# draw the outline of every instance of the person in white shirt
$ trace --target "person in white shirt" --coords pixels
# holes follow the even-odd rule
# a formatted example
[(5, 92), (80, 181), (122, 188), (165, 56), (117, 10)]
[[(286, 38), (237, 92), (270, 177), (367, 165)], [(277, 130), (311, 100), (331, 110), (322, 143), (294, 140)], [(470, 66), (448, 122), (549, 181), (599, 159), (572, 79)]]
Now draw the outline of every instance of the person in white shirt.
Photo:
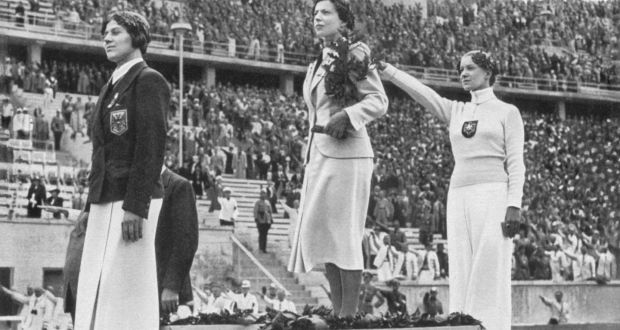
[(544, 304), (550, 308), (551, 312), (551, 316), (548, 324), (564, 324), (568, 322), (568, 317), (569, 311), (568, 306), (566, 302), (562, 302), (563, 295), (561, 291), (557, 291), (555, 294), (555, 301), (548, 299), (541, 295), (540, 298)]
[(573, 260), (572, 264), (574, 281), (583, 281), (591, 279), (595, 276), (596, 272), (595, 267), (596, 260), (591, 255), (587, 253), (587, 248), (582, 245), (581, 248), (581, 253), (577, 255), (571, 253), (567, 251), (565, 251), (566, 256)]
[(194, 294), (195, 292), (201, 300), (200, 304), (200, 308), (197, 312), (204, 314), (221, 314), (225, 311), (232, 314), (234, 309), (234, 302), (228, 293), (224, 292), (224, 289), (222, 285), (218, 283), (216, 283), (211, 286), (211, 296), (199, 290), (194, 290)]
[(10, 125), (12, 116), (13, 116), (13, 106), (8, 98), (4, 98), (2, 104), (1, 114), (2, 116), (2, 128), (4, 129), (8, 129)]
[(390, 236), (387, 235), (383, 237), (383, 244), (379, 250), (375, 259), (374, 260), (374, 265), (377, 269), (377, 277), (380, 282), (386, 282), (391, 280), (400, 275), (400, 270), (404, 261), (404, 254), (397, 251), (395, 247), (391, 245), (391, 241)]
[(238, 215), (238, 208), (237, 203), (235, 199), (231, 197), (232, 191), (228, 186), (223, 189), (224, 197), (218, 197), (218, 201), (221, 206), (219, 215), (220, 225), (223, 226), (234, 226), (234, 222)]
[(256, 296), (250, 293), (251, 284), (249, 280), (243, 280), (241, 287), (242, 293), (233, 295), (234, 302), (236, 303), (236, 308), (242, 312), (249, 311), (253, 314), (258, 314), (258, 302)]
[(278, 287), (275, 283), (271, 283), (269, 287), (267, 288), (266, 293), (264, 293), (262, 297), (266, 304), (268, 308), (273, 308), (273, 304), (277, 299), (277, 293)]
[(448, 128), (455, 164), (450, 181), (447, 205), (447, 225), (449, 252), (450, 288), (449, 295), (450, 311), (461, 311), (475, 316), (482, 321), (486, 328), (497, 330), (509, 330), (511, 326), (512, 300), (511, 295), (511, 256), (512, 240), (521, 225), (521, 205), (525, 179), (524, 150), (524, 125), (518, 108), (497, 98), (492, 89), (498, 72), (496, 62), (490, 54), (475, 49), (463, 55), (459, 62), (458, 70), (463, 89), (471, 94), (471, 102), (464, 102), (443, 97), (414, 77), (386, 63), (379, 62), (378, 66), (383, 79), (392, 82), (444, 123)]
[(43, 288), (35, 288), (34, 291), (35, 298), (30, 300), (28, 307), (29, 312), (22, 324), (24, 330), (36, 330), (47, 329), (53, 319), (54, 309), (54, 305), (44, 293)]
[(421, 263), (418, 276), (418, 283), (428, 283), (433, 281), (439, 279), (441, 273), (440, 270), (439, 261), (436, 253), (433, 249), (432, 243), (427, 243), (423, 252), (414, 251), (417, 255), (418, 259)]
[(279, 289), (277, 293), (277, 298), (273, 303), (273, 309), (277, 311), (285, 312), (286, 311), (290, 312), (297, 313), (296, 307), (294, 303), (286, 298), (286, 293), (283, 289)]
[(563, 275), (569, 265), (567, 258), (565, 254), (561, 249), (561, 247), (557, 241), (554, 246), (552, 251), (545, 251), (545, 254), (549, 256), (549, 262), (551, 270), (552, 281), (556, 282), (560, 282), (564, 280)]
[(597, 277), (603, 278), (608, 281), (616, 278), (617, 270), (617, 262), (614, 255), (610, 252), (607, 246), (601, 246), (600, 251), (598, 262), (597, 272), (596, 273)]

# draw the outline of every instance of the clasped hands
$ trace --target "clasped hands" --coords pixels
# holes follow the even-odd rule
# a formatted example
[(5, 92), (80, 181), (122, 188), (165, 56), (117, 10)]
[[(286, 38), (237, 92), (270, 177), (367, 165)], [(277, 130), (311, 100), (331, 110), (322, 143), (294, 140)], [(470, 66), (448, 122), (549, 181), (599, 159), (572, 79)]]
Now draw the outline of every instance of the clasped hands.
[(349, 128), (353, 128), (348, 115), (345, 111), (342, 110), (332, 115), (324, 130), (324, 133), (338, 139), (343, 139), (347, 137), (347, 131)]

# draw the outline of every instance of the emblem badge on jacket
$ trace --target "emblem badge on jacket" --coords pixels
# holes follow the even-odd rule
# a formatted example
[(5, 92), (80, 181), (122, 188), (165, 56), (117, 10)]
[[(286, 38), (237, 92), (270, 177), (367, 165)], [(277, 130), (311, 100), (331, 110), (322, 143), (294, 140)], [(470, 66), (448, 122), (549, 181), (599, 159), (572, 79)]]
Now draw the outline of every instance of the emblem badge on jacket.
[(119, 136), (126, 132), (128, 128), (127, 109), (122, 109), (120, 110), (111, 111), (110, 116), (110, 131), (114, 134)]
[(463, 123), (462, 130), (462, 135), (467, 138), (470, 138), (474, 136), (476, 132), (478, 120), (474, 120), (476, 121), (467, 121)]

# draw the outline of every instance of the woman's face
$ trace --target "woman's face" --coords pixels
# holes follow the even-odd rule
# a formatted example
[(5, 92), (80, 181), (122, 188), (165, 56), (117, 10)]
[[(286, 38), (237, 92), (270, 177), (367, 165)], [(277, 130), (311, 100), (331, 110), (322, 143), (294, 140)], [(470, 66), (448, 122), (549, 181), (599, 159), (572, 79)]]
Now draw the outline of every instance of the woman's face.
[(474, 91), (482, 89), (489, 87), (489, 81), (491, 73), (483, 69), (474, 63), (471, 56), (465, 56), (461, 58), (460, 65), (460, 77), (463, 89), (467, 91)]
[(317, 3), (314, 9), (314, 26), (317, 37), (324, 39), (331, 40), (340, 35), (339, 29), (345, 24), (339, 17), (335, 7), (331, 1), (325, 0)]
[(107, 25), (104, 34), (104, 47), (108, 60), (117, 63), (122, 62), (138, 49), (134, 48), (133, 49), (131, 36), (124, 27), (120, 25), (112, 19)]

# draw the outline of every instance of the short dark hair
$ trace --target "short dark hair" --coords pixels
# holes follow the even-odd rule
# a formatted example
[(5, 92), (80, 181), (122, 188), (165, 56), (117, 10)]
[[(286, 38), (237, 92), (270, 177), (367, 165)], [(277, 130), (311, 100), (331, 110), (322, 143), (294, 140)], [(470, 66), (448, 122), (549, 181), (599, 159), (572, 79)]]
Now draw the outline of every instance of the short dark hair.
[(352, 11), (349, 4), (349, 1), (345, 0), (315, 0), (312, 10), (312, 14), (313, 16), (317, 4), (322, 1), (329, 1), (334, 4), (337, 13), (340, 20), (344, 22), (347, 29), (353, 30), (355, 25), (355, 19)]
[(126, 29), (131, 37), (132, 43), (132, 47), (139, 48), (143, 55), (146, 53), (148, 45), (150, 41), (150, 26), (145, 17), (133, 11), (118, 11), (111, 14), (102, 26), (101, 34), (104, 35), (107, 25), (110, 21), (114, 21), (119, 25)]
[[(468, 56), (472, 57), (472, 62), (474, 63), (484, 70), (491, 73), (491, 76), (488, 83), (492, 86), (496, 80), (496, 76), (498, 72), (496, 63), (489, 53), (479, 50), (475, 50), (467, 53), (463, 55), (463, 57)], [(460, 74), (461, 71), (459, 60), (459, 65), (457, 69)]]

